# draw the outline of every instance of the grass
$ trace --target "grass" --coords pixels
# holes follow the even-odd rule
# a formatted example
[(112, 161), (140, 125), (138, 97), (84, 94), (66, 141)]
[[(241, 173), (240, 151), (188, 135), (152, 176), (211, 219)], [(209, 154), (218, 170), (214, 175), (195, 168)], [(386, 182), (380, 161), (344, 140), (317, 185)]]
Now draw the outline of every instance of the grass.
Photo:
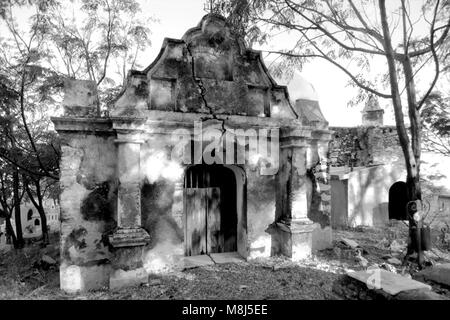
[[(363, 250), (362, 256), (368, 261), (368, 266), (386, 266), (386, 258), (396, 255), (401, 259), (402, 253), (392, 253), (389, 246), (394, 240), (401, 243), (406, 240), (407, 226), (400, 223), (392, 223), (386, 228), (362, 228), (339, 230), (334, 230), (334, 247), (319, 252), (309, 259), (295, 264), (282, 257), (275, 257), (240, 263), (208, 266), (162, 275), (150, 275), (149, 284), (115, 291), (101, 290), (74, 295), (67, 294), (59, 290), (59, 274), (57, 265), (51, 266), (40, 263), (41, 257), (45, 254), (59, 261), (58, 239), (52, 238), (53, 243), (45, 248), (41, 248), (39, 242), (33, 243), (22, 250), (12, 250), (8, 252), (0, 252), (0, 299), (121, 299), (254, 299), (258, 300), (271, 299), (341, 299), (331, 289), (334, 282), (348, 271), (364, 270), (367, 266), (363, 266), (356, 257), (355, 251), (341, 244), (339, 239), (348, 238), (356, 240)], [(435, 246), (429, 256), (436, 262), (450, 262), (450, 257), (447, 246)], [(395, 272), (406, 275), (413, 274), (417, 271), (412, 263), (398, 266), (390, 266)], [(449, 291), (442, 291), (447, 295)]]

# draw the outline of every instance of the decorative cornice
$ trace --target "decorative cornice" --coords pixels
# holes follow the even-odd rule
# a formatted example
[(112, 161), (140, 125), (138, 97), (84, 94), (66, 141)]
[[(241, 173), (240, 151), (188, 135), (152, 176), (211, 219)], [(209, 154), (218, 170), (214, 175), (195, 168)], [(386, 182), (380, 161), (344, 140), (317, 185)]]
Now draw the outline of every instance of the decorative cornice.
[(147, 231), (140, 227), (134, 228), (120, 228), (116, 230), (113, 234), (109, 236), (109, 242), (112, 247), (116, 248), (121, 247), (125, 247), (144, 246), (150, 242), (150, 236)]

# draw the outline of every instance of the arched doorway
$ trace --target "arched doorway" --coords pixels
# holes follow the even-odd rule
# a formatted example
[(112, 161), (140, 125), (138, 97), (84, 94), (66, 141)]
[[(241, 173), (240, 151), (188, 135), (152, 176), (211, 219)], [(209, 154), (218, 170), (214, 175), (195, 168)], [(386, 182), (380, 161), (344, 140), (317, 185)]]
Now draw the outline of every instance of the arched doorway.
[(185, 254), (189, 256), (213, 253), (240, 251), (238, 242), (242, 237), (244, 190), (241, 179), (239, 179), (234, 166), (227, 166), (215, 164), (211, 165), (200, 164), (187, 167), (184, 183), (184, 222), (185, 244)]
[(31, 209), (29, 209), (27, 213), (27, 221), (28, 221), (32, 220), (33, 214), (33, 210)]
[(402, 181), (398, 181), (391, 186), (389, 190), (389, 208), (388, 206), (389, 214), (389, 219), (403, 220), (407, 220), (407, 216), (406, 207), (408, 202), (407, 191), (406, 183)]

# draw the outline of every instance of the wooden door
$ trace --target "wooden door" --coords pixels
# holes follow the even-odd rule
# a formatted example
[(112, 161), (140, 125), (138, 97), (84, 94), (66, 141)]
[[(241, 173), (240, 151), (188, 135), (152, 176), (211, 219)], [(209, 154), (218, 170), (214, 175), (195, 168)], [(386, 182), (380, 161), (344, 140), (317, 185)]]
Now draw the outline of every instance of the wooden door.
[(185, 188), (185, 231), (186, 255), (190, 256), (218, 252), (223, 248), (223, 237), (220, 231), (220, 188)]
[(221, 231), (221, 223), (220, 200), (220, 188), (206, 188), (206, 194), (205, 198), (206, 202), (206, 223), (207, 227), (206, 229), (207, 253), (216, 253), (223, 252), (224, 243), (224, 239), (223, 234)]

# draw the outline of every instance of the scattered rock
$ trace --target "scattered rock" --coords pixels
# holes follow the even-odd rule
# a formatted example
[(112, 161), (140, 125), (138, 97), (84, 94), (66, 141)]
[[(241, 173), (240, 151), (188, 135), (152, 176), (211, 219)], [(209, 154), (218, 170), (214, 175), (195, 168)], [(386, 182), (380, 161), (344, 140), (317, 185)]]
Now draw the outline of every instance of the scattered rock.
[(439, 258), (439, 256), (432, 251), (424, 251), (424, 255), (427, 259), (432, 260), (438, 260)]
[(161, 285), (162, 283), (160, 279), (151, 279), (150, 281), (149, 279), (148, 286), (154, 286)]
[(353, 249), (355, 249), (359, 247), (359, 245), (356, 241), (346, 238), (342, 238), (341, 241), (343, 243), (347, 246)]
[(360, 254), (356, 256), (356, 261), (363, 267), (367, 267), (368, 265), (368, 260), (363, 257)]
[(390, 264), (395, 265), (401, 265), (402, 263), (402, 261), (397, 258), (393, 257), (389, 259), (386, 261)]
[(393, 240), (389, 246), (391, 251), (394, 252), (403, 252), (406, 248), (406, 243), (404, 243), (398, 240)]
[(378, 247), (384, 249), (389, 247), (390, 245), (390, 241), (388, 239), (384, 238), (379, 242), (379, 243)]
[(379, 265), (380, 268), (388, 271), (393, 273), (397, 273), (397, 269), (393, 266), (387, 263), (383, 263)]
[(46, 263), (50, 265), (55, 265), (57, 262), (51, 257), (47, 255), (43, 255), (41, 259), (41, 261)]
[(339, 247), (335, 247), (334, 246), (333, 251), (336, 257), (340, 258), (341, 256), (341, 249)]
[(431, 287), (428, 285), (415, 280), (407, 279), (395, 273), (389, 272), (385, 270), (380, 269), (376, 270), (361, 271), (347, 274), (350, 277), (358, 281), (362, 284), (366, 285), (368, 289), (373, 290), (380, 290), (386, 294), (392, 297), (396, 295), (401, 292), (412, 290), (424, 290), (431, 291)]

